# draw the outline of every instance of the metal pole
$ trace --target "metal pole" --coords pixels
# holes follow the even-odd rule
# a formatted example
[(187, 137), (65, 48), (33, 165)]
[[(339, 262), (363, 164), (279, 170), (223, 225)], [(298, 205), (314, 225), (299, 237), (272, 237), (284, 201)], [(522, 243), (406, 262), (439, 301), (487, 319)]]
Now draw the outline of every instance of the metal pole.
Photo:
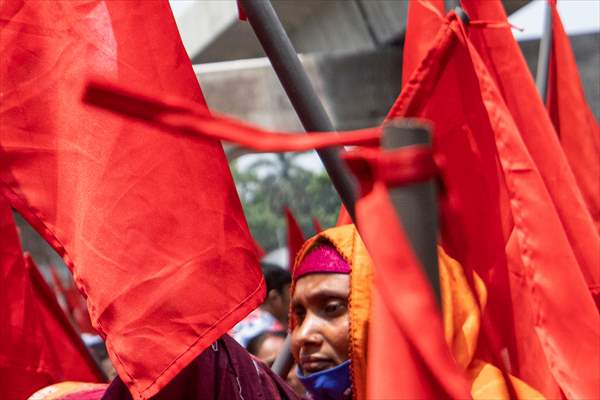
[(552, 43), (552, 10), (549, 2), (546, 2), (545, 7), (545, 11), (544, 28), (542, 37), (540, 43), (536, 76), (536, 85), (543, 102), (546, 102), (548, 78), (549, 65)]
[(291, 353), (291, 334), (288, 334), (281, 349), (276, 358), (271, 368), (274, 373), (285, 379), (293, 366), (295, 361), (294, 360)]
[[(300, 120), (307, 131), (334, 131), (333, 126), (304, 69), (292, 44), (269, 0), (240, 0), (243, 10), (273, 67)], [(355, 198), (355, 184), (339, 158), (339, 148), (326, 148), (317, 152), (333, 184), (352, 219), (354, 220)]]
[[(435, 180), (431, 180), (389, 189), (390, 196), (403, 227), (415, 253), (421, 263), (433, 289), (437, 302), (441, 305), (438, 265), (437, 243), (438, 223)], [(416, 120), (406, 119), (389, 122), (384, 128), (381, 146), (386, 149), (392, 149), (419, 144), (431, 144), (429, 129)]]

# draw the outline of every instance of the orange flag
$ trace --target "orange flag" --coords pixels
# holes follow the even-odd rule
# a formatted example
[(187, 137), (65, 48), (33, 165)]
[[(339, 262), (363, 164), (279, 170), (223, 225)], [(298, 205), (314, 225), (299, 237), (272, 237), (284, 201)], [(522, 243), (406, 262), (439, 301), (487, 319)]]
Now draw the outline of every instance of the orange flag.
[(163, 96), (178, 95), (204, 108), (205, 104), (192, 67), (180, 39), (168, 1), (87, 1), (3, 2), (0, 8), (2, 31), (0, 38), (0, 85), (2, 96), (0, 107), (0, 191), (64, 259), (86, 299), (93, 325), (106, 340), (107, 349), (118, 373), (136, 400), (153, 396), (214, 341), (260, 304), (264, 296), (264, 285), (251, 239), (222, 147), (217, 141), (173, 136), (134, 121), (115, 118), (80, 103), (84, 82), (92, 75), (149, 89)]
[(305, 241), (304, 235), (302, 230), (299, 225), (296, 219), (289, 208), (285, 206), (284, 211), (286, 219), (287, 231), (287, 240), (289, 259), (289, 267), (290, 271), (293, 269), (294, 261), (297, 254), (300, 249)]
[[(449, 255), (459, 261), (467, 271), (477, 271), (488, 289), (488, 304), (483, 322), (485, 342), (480, 342), (477, 350), (480, 356), (520, 378), (522, 365), (537, 363), (540, 373), (534, 381), (523, 379), (542, 393), (550, 384), (540, 388), (539, 382), (554, 381), (569, 398), (596, 398), (600, 391), (600, 380), (595, 371), (586, 366), (600, 364), (600, 350), (597, 345), (600, 329), (600, 319), (566, 232), (540, 171), (530, 154), (494, 80), (466, 34), (463, 25), (452, 16), (443, 26), (431, 50), (414, 74), (391, 110), (390, 117), (414, 117), (429, 119), (435, 128), (434, 151), (444, 184), (441, 208), (442, 242)], [(522, 341), (532, 343), (534, 353), (517, 353), (515, 343)], [(544, 393), (551, 398), (556, 392)]]
[[(552, 9), (552, 44), (549, 68), (548, 89), (546, 103), (547, 108), (563, 149), (583, 195), (587, 207), (591, 214), (596, 225), (596, 229), (600, 232), (600, 128), (586, 100), (573, 51), (557, 10), (555, 0), (550, 0), (549, 4)], [(596, 281), (596, 290), (600, 297), (600, 281)]]
[(38, 389), (47, 385), (66, 380), (76, 380), (92, 382), (102, 382), (104, 378), (85, 346), (58, 304), (54, 295), (33, 263), (30, 257), (24, 258), (22, 252), (10, 208), (4, 198), (0, 196), (0, 282), (0, 385), (3, 400), (21, 400), (26, 398)]

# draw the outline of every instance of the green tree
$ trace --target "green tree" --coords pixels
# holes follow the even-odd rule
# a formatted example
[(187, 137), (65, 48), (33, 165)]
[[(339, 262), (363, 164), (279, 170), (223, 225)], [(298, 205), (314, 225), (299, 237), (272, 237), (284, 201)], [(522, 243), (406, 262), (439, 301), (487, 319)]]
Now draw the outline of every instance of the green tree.
[(277, 154), (272, 158), (262, 158), (256, 161), (244, 170), (240, 170), (236, 161), (231, 162), (231, 167), (238, 191), (250, 229), (254, 237), (263, 247), (267, 251), (286, 245), (286, 228), (283, 207), (288, 206), (297, 219), (307, 238), (315, 233), (312, 224), (312, 218), (316, 217), (324, 228), (334, 226), (340, 204), (339, 198), (325, 172), (316, 173), (306, 169), (297, 164), (296, 160), (299, 154), (292, 153)]

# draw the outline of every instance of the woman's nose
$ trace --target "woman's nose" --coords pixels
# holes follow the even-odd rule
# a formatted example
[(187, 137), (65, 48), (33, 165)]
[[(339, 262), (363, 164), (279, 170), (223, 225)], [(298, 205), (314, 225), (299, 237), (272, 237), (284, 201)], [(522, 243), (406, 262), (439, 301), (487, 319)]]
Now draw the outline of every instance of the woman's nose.
[(307, 314), (302, 323), (297, 329), (297, 340), (302, 344), (318, 344), (322, 342), (321, 322), (319, 318), (309, 313)]

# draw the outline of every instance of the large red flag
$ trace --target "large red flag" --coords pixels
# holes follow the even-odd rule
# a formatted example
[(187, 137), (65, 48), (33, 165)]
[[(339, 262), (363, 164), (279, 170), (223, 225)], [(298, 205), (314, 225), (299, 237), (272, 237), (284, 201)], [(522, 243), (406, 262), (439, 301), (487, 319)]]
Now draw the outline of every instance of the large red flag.
[(464, 373), (455, 362), (444, 339), (441, 317), (429, 284), (406, 238), (387, 193), (387, 185), (396, 186), (390, 181), (395, 172), (401, 174), (416, 172), (410, 176), (401, 178), (405, 181), (412, 179), (417, 181), (428, 178), (420, 175), (429, 173), (430, 178), (435, 170), (434, 166), (419, 169), (413, 164), (393, 165), (393, 159), (374, 149), (363, 149), (349, 154), (346, 159), (361, 183), (361, 197), (356, 206), (356, 213), (359, 230), (375, 266), (372, 302), (372, 311), (369, 321), (368, 367), (367, 380), (367, 398), (380, 399), (404, 398), (411, 399), (441, 399), (446, 398), (465, 399), (470, 397), (468, 384)]
[(78, 288), (85, 294), (94, 327), (104, 336), (113, 365), (135, 398), (149, 398), (167, 384), (186, 365), (260, 303), (265, 293), (253, 245), (223, 151), (218, 141), (173, 136), (139, 123), (116, 118), (80, 103), (84, 80), (93, 75), (148, 88), (158, 94), (183, 96), (203, 108), (204, 101), (189, 60), (185, 52), (167, 1), (95, 1), (1, 2), (0, 83), (2, 98), (0, 105), (0, 191), (62, 256), (72, 271)]
[(445, 9), (444, 0), (417, 0), (408, 2), (407, 22), (403, 50), (402, 81), (402, 87), (404, 87), (409, 79), (421, 62), (430, 48), (439, 30)]
[[(600, 232), (600, 128), (586, 100), (573, 51), (557, 10), (555, 1), (549, 1), (552, 11), (552, 43), (549, 70), (547, 100), (546, 105), (561, 144), (598, 231)], [(596, 281), (597, 291), (600, 292), (600, 281)]]
[(304, 243), (305, 240), (303, 232), (293, 214), (289, 208), (285, 206), (284, 211), (286, 219), (287, 231), (287, 241), (289, 260), (289, 267), (290, 271), (293, 269), (294, 261), (298, 252)]
[(103, 376), (57, 302), (51, 290), (47, 285), (30, 258), (24, 259), (17, 234), (10, 208), (4, 198), (0, 195), (0, 236), (2, 240), (0, 244), (0, 385), (3, 400), (23, 400), (41, 387), (64, 380), (77, 380), (95, 382), (102, 382)]
[[(551, 122), (545, 110), (523, 56), (507, 23), (507, 18), (500, 0), (479, 1), (473, 0), (463, 0), (462, 2), (471, 19), (487, 22), (470, 28), (469, 36), (495, 81), (518, 128), (524, 143), (537, 167), (552, 201), (577, 261), (578, 266), (584, 275), (589, 288), (598, 305), (600, 305), (600, 238), (595, 228), (580, 191)], [(585, 160), (590, 165), (586, 177), (594, 179), (588, 189), (600, 186), (597, 181), (598, 161), (584, 156)], [(581, 141), (592, 140), (593, 132), (586, 133), (589, 128), (574, 129), (574, 125), (569, 128), (571, 138), (582, 136)], [(581, 154), (586, 153), (595, 147), (581, 146)]]
[[(443, 25), (435, 43), (392, 108), (390, 117), (406, 116), (430, 119), (435, 126), (434, 146), (444, 183), (444, 200), (442, 204), (442, 241), (451, 256), (456, 259), (469, 271), (477, 271), (489, 290), (489, 302), (483, 322), (484, 334), (488, 342), (480, 342), (478, 353), (484, 358), (496, 357), (496, 363), (503, 360), (505, 370), (521, 378), (520, 365), (536, 362), (541, 373), (534, 381), (523, 377), (526, 382), (550, 397), (557, 395), (552, 385), (543, 385), (547, 380), (556, 381), (567, 396), (577, 398), (591, 398), (599, 396), (600, 385), (596, 370), (588, 367), (600, 363), (600, 350), (597, 345), (600, 329), (599, 315), (578, 265), (578, 261), (539, 169), (530, 154), (494, 80), (460, 24), (452, 18)], [(540, 349), (531, 361), (527, 352), (516, 352), (515, 342), (530, 342)]]

